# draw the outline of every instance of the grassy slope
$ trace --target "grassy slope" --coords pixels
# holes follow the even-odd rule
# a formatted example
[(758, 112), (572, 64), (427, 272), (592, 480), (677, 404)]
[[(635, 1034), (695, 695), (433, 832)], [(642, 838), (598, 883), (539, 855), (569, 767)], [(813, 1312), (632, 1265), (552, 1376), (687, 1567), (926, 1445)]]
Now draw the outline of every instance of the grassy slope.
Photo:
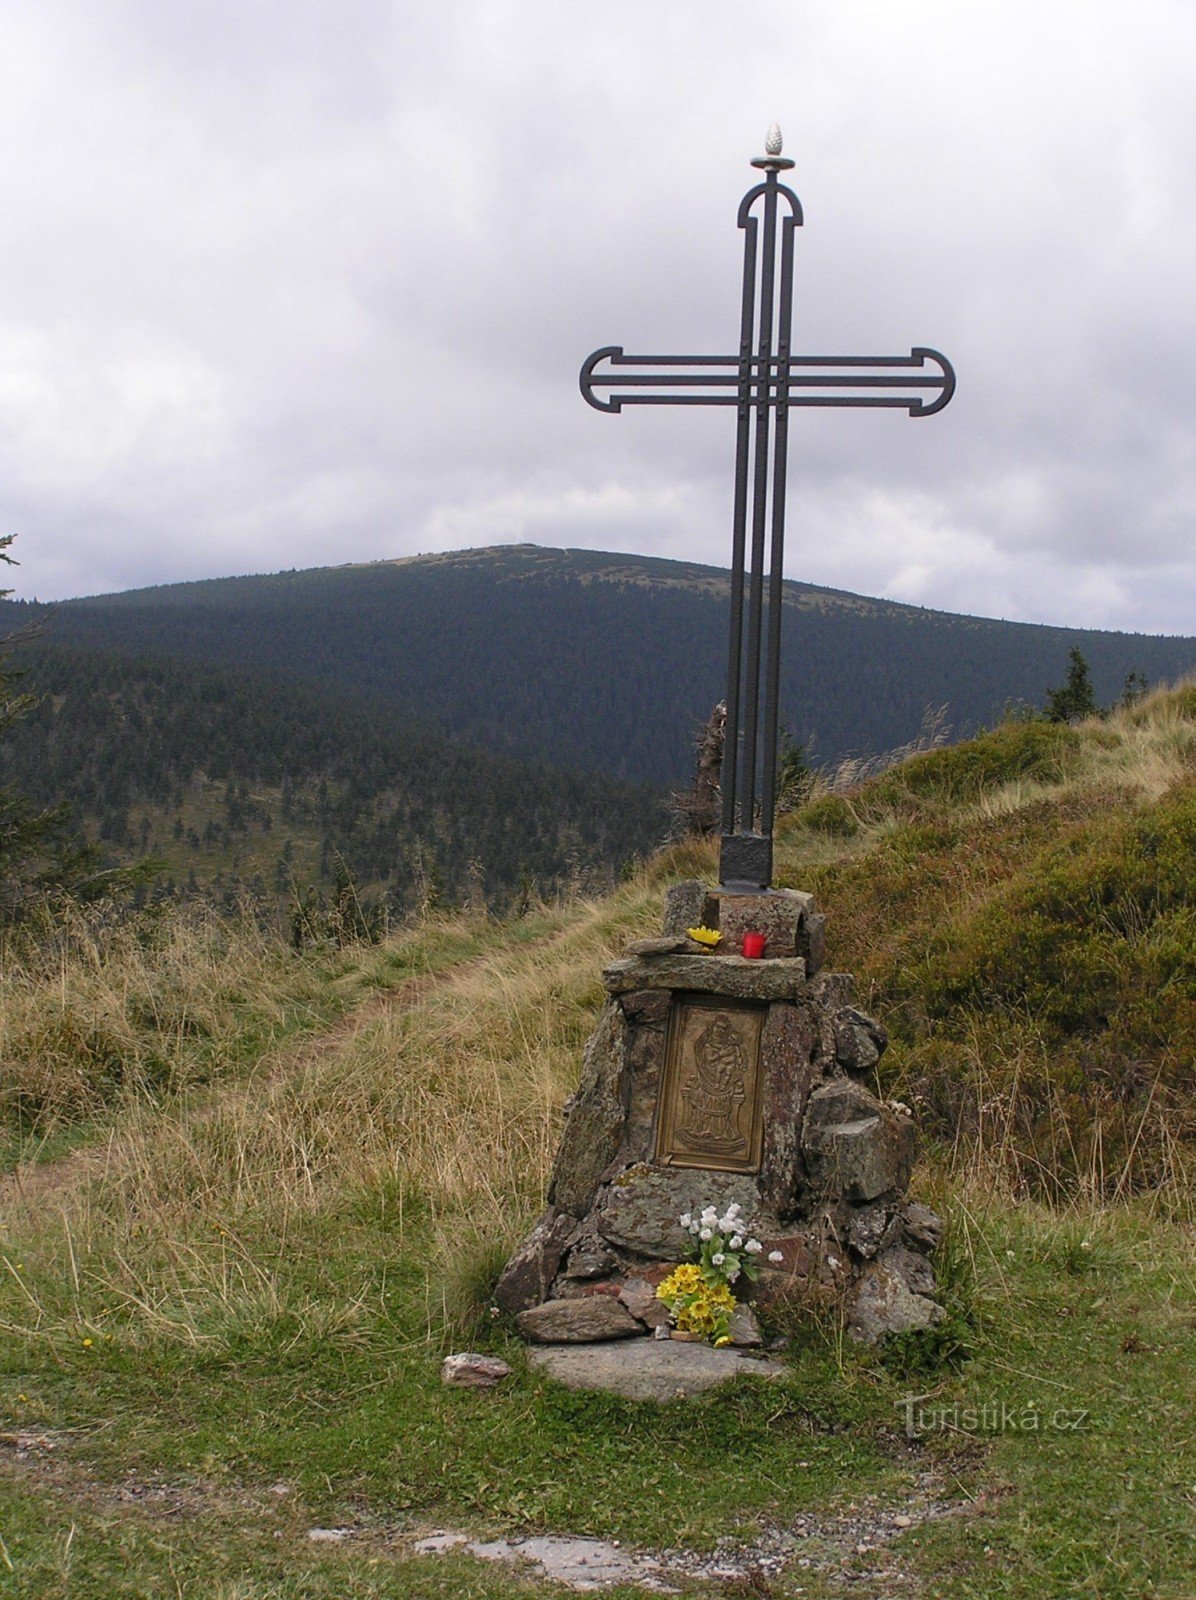
[[(28, 1597), (514, 1595), (531, 1586), (462, 1557), (439, 1563), (412, 1558), (406, 1536), (435, 1525), (593, 1532), (644, 1543), (702, 1543), (874, 1497), (915, 1517), (929, 1493), (964, 1509), (909, 1530), (883, 1556), (847, 1554), (852, 1594), (1182, 1596), (1193, 1589), (1190, 1378), (1196, 1333), (1179, 1109), (1191, 1067), (1192, 939), (1184, 865), (1196, 710), (1190, 691), (1073, 737), (1015, 725), (798, 813), (781, 843), (784, 875), (816, 886), (831, 916), (834, 963), (858, 968), (865, 999), (895, 1031), (884, 1082), (921, 1088), (927, 1121), (945, 1132), (915, 1184), (950, 1213), (954, 1328), (973, 1348), (962, 1371), (920, 1368), (915, 1350), (879, 1359), (816, 1329), (795, 1353), (792, 1378), (763, 1405), (751, 1384), (675, 1409), (570, 1395), (528, 1374), (509, 1335), (483, 1315), (489, 1274), (539, 1203), (563, 1098), (600, 997), (602, 960), (657, 919), (664, 880), (712, 868), (703, 846), (678, 850), (608, 900), (505, 926), (437, 923), (390, 947), (293, 960), (212, 924), (140, 954), (111, 934), (76, 943), (39, 973), (4, 963), (4, 1059), (45, 1066), (35, 1030), (69, 1014), (77, 1069), (105, 1060), (84, 1027), (121, 1036), (125, 1058), (168, 1061), (171, 1070), (58, 1089), (59, 1142), (88, 1117), (91, 1138), (58, 1166), (27, 1166), (1, 1189), (0, 1432), (46, 1432), (58, 1445), (17, 1460), (0, 1442), (0, 1591)], [(1022, 1425), (998, 1434), (944, 1429), (911, 1446), (901, 1434), (899, 1403), (911, 1391), (941, 1406), (1007, 1406)], [(518, 1376), (492, 1396), (443, 1390), (437, 1356), (466, 1343), (509, 1353)], [(1124, 1047), (1147, 1065), (1128, 1087), (1089, 1093), (1074, 1074)], [(837, 1594), (829, 1574), (793, 1567), (772, 1593)], [(344, 1547), (312, 1546), (305, 1529), (345, 1522), (363, 1531)], [(1144, 1134), (1116, 1145), (1123, 1108)], [(1018, 930), (1037, 917), (1033, 964)], [(1096, 983), (1100, 1008), (1068, 1010)]]

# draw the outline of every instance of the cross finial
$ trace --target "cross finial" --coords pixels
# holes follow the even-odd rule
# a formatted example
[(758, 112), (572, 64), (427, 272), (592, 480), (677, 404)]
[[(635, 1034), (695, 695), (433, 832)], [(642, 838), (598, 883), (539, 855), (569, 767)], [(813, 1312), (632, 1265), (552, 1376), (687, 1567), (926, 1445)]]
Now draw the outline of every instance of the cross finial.
[(752, 159), (751, 163), (754, 167), (773, 173), (793, 168), (794, 162), (782, 155), (782, 136), (779, 124), (774, 122), (768, 130), (765, 143), (766, 155)]

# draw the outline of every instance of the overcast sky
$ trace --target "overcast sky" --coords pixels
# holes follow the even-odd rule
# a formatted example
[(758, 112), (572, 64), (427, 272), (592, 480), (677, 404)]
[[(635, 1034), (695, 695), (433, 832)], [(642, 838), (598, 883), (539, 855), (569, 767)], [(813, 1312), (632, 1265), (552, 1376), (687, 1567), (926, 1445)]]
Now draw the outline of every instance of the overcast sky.
[(1196, 634), (1196, 115), (1196, 6), (1189, 0), (551, 0), (0, 0), (0, 531), (17, 533), (16, 593), (45, 599), (194, 577), (326, 565), (523, 540), (728, 563), (734, 412), (688, 408), (599, 415), (580, 400), (576, 371), (589, 350), (734, 351), (742, 242), (734, 218), (770, 121), (780, 121), (805, 212), (796, 267), (796, 345), (810, 353), (901, 354), (931, 344), (954, 360), (960, 387), (949, 409), (927, 420), (860, 411), (796, 412), (790, 452), (789, 576), (945, 609), (1077, 625)]

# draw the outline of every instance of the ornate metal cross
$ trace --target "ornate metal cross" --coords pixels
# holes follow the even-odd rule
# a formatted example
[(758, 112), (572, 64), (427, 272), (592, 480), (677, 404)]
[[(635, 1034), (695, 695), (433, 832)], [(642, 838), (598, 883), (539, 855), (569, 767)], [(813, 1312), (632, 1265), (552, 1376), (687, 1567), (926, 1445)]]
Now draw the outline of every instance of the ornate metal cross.
[[(743, 197), (737, 220), (745, 235), (739, 354), (720, 356), (627, 356), (621, 347), (605, 346), (587, 357), (580, 374), (581, 393), (590, 405), (617, 414), (624, 405), (735, 405), (738, 416), (734, 503), (726, 730), (722, 776), (721, 885), (733, 889), (767, 889), (771, 882), (777, 760), (785, 502), (789, 409), (806, 406), (905, 408), (910, 416), (928, 416), (946, 407), (955, 389), (955, 374), (948, 360), (934, 349), (914, 348), (908, 357), (817, 357), (791, 354), (794, 234), (804, 220), (799, 198), (776, 177), (795, 163), (783, 156), (780, 129), (774, 124), (766, 141), (767, 154), (751, 162), (767, 176)], [(766, 641), (764, 640), (765, 535), (770, 534)], [(749, 481), (751, 488), (750, 564), (747, 549)]]

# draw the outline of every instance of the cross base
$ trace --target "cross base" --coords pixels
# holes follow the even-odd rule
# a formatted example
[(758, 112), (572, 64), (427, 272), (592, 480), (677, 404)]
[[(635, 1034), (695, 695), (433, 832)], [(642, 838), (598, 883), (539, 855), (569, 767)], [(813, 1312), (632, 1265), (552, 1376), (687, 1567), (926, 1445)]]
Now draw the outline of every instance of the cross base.
[(721, 837), (719, 881), (722, 887), (734, 891), (755, 892), (769, 887), (772, 875), (773, 843), (771, 835), (748, 833), (724, 833)]

